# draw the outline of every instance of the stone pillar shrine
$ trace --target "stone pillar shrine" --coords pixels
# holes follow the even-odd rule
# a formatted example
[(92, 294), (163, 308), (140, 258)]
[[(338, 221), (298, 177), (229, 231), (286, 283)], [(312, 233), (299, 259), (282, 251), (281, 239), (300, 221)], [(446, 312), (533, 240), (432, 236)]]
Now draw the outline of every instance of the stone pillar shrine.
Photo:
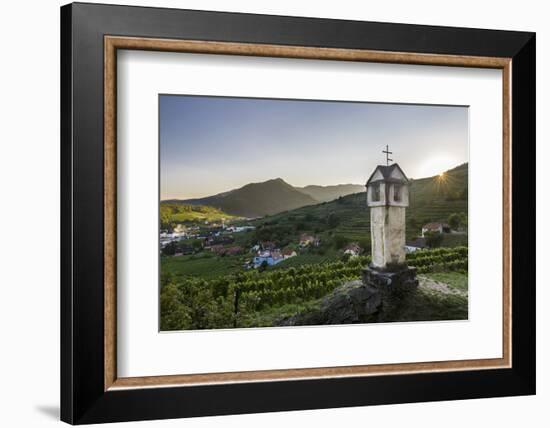
[(405, 211), (409, 204), (409, 181), (397, 163), (387, 166), (377, 166), (367, 182), (367, 204), (370, 210), (372, 267), (384, 269), (389, 265), (405, 264)]
[(371, 247), (372, 262), (363, 272), (363, 283), (386, 292), (402, 291), (418, 286), (415, 269), (407, 267), (405, 258), (406, 210), (409, 204), (409, 181), (403, 171), (397, 163), (389, 164), (392, 160), (387, 156), (391, 154), (386, 145), (387, 165), (378, 165), (374, 170), (366, 183), (367, 193), (367, 205), (370, 211)]

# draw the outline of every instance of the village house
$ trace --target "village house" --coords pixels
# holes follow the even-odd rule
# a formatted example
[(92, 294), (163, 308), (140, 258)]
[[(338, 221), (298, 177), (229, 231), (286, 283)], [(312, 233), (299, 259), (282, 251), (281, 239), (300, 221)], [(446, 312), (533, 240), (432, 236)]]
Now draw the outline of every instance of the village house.
[(224, 246), (220, 244), (212, 247), (211, 246), (211, 251), (218, 255), (235, 255), (240, 254), (243, 250), (243, 248), (239, 246), (224, 247)]
[(406, 242), (405, 249), (406, 253), (412, 253), (416, 251), (421, 250), (427, 247), (426, 242), (426, 238), (422, 237), (416, 237), (414, 240), (410, 240)]
[(224, 245), (222, 244), (216, 244), (205, 248), (209, 249), (210, 251), (215, 253), (217, 254), (221, 254), (221, 253), (224, 249)]
[(283, 257), (281, 251), (279, 249), (275, 249), (271, 251), (271, 256), (275, 259), (277, 260), (282, 258)]
[(262, 250), (273, 250), (277, 247), (275, 243), (271, 241), (264, 241), (259, 243)]
[(359, 256), (361, 252), (362, 251), (360, 246), (356, 243), (351, 243), (344, 247), (344, 253), (345, 255), (349, 255), (353, 257)]
[(258, 268), (265, 262), (268, 266), (272, 266), (277, 264), (284, 260), (283, 256), (279, 250), (272, 251), (270, 250), (264, 250), (258, 252), (257, 256), (254, 257), (252, 261), (254, 268)]
[[(252, 267), (257, 268), (261, 266), (265, 262), (268, 266), (272, 266), (277, 264), (289, 258), (297, 256), (296, 251), (290, 248), (286, 248), (282, 250), (274, 247), (275, 244), (271, 242), (264, 242), (260, 250), (257, 245), (251, 248), (258, 248), (256, 255), (250, 263)], [(264, 245), (269, 248), (270, 249), (265, 249)]]
[(166, 230), (162, 230), (159, 235), (161, 248), (163, 248), (171, 242), (176, 242), (188, 238), (187, 232), (184, 226), (178, 227), (182, 225), (177, 225), (172, 232)]
[(433, 223), (428, 223), (423, 226), (422, 227), (422, 237), (424, 237), (426, 232), (427, 233), (440, 233), (438, 234), (446, 233), (450, 233), (451, 231), (450, 227), (447, 223), (431, 222)]
[(282, 255), (285, 260), (289, 258), (297, 256), (297, 252), (290, 248), (285, 248), (287, 249), (283, 249), (281, 252)]
[(206, 246), (209, 247), (209, 246), (222, 245), (232, 244), (234, 242), (234, 238), (231, 236), (222, 235), (220, 236), (211, 236), (206, 239)]
[(250, 225), (246, 225), (248, 226), (230, 226), (226, 227), (226, 229), (228, 232), (232, 232), (237, 233), (249, 231), (255, 229), (255, 227)]
[(220, 227), (211, 227), (207, 229), (207, 235), (212, 236), (220, 236), (222, 232), (224, 232), (222, 228)]
[(299, 243), (300, 247), (315, 246), (319, 246), (320, 242), (321, 241), (317, 238), (311, 235), (305, 234), (301, 234), (300, 237)]
[(187, 229), (186, 228), (185, 226), (181, 224), (178, 224), (174, 227), (173, 231), (178, 234), (185, 233)]
[(226, 247), (224, 250), (223, 254), (228, 255), (235, 255), (239, 254), (243, 251), (242, 247), (238, 246), (233, 246), (229, 247)]

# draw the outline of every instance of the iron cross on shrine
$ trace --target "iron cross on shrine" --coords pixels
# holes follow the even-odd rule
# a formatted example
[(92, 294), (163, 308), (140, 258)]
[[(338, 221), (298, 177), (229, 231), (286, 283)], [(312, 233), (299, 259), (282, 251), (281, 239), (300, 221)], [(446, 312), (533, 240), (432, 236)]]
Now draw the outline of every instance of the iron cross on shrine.
[(390, 151), (389, 152), (389, 147), (390, 146), (386, 145), (386, 150), (384, 150), (381, 152), (386, 154), (386, 162), (388, 167), (390, 161), (393, 161), (393, 159), (389, 158), (389, 155), (394, 153)]

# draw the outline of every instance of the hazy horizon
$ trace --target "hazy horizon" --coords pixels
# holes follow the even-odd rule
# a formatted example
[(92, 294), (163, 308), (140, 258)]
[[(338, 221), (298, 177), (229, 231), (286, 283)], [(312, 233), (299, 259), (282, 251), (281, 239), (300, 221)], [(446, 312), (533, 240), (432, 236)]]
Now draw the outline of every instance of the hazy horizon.
[(468, 108), (461, 106), (436, 106), (401, 104), (384, 104), (360, 102), (283, 100), (272, 99), (161, 95), (159, 99), (161, 200), (202, 198), (240, 188), (251, 183), (259, 183), (278, 178), (295, 187), (304, 187), (309, 185), (330, 186), (345, 184), (363, 185), (377, 165), (385, 164), (385, 156), (382, 151), (388, 143), (394, 162), (400, 165), (408, 177), (417, 179), (433, 176), (468, 162)]
[[(304, 186), (299, 186), (295, 185), (282, 177), (276, 177), (261, 181), (254, 181), (246, 183), (238, 187), (227, 189), (223, 191), (216, 194), (209, 194), (191, 198), (162, 198), (161, 196), (161, 201), (174, 200), (200, 199), (205, 197), (214, 196), (232, 191), (237, 190), (249, 184), (259, 184), (274, 180), (280, 179), (292, 186), (296, 188), (301, 189), (310, 186), (330, 187), (335, 186), (345, 186), (350, 185), (357, 186), (361, 186), (365, 187), (365, 183), (338, 183), (322, 185), (313, 184), (309, 184)], [(467, 162), (463, 163), (455, 166), (441, 171), (441, 172), (445, 172), (453, 169), (462, 165)], [(438, 172), (436, 174), (424, 177), (416, 177), (413, 179), (417, 180), (427, 178), (438, 175)], [(411, 179), (414, 177), (409, 177), (407, 178)]]

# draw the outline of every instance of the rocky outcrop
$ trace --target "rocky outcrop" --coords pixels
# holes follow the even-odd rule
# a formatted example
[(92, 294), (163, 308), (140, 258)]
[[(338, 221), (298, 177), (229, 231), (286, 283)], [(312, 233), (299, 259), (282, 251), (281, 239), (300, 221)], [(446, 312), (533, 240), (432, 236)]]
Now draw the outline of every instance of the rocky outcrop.
[(391, 265), (385, 270), (376, 269), (369, 266), (363, 269), (363, 273), (362, 282), (370, 286), (379, 292), (382, 303), (379, 309), (378, 318), (379, 321), (391, 321), (400, 319), (400, 315), (406, 308), (408, 304), (410, 296), (417, 290), (419, 282), (416, 277), (416, 269), (402, 264)]
[(386, 294), (394, 294), (392, 295), (406, 293), (417, 287), (419, 283), (416, 277), (416, 269), (405, 265), (397, 265), (392, 269), (382, 270), (369, 267), (363, 268), (363, 283), (367, 284), (381, 291)]
[(278, 325), (283, 326), (314, 325), (347, 324), (371, 322), (377, 321), (377, 313), (381, 303), (381, 295), (379, 291), (365, 284), (360, 280), (355, 280), (346, 283), (336, 289), (331, 293), (323, 298), (317, 308), (285, 318), (279, 321)]
[(345, 283), (323, 298), (317, 307), (280, 320), (276, 325), (285, 326), (312, 325), (347, 324), (386, 321), (399, 319), (399, 315), (407, 304), (408, 299), (418, 287), (418, 281), (416, 277), (416, 270), (405, 265), (400, 265), (392, 270), (379, 270), (368, 267), (363, 270), (363, 280), (356, 280)]

